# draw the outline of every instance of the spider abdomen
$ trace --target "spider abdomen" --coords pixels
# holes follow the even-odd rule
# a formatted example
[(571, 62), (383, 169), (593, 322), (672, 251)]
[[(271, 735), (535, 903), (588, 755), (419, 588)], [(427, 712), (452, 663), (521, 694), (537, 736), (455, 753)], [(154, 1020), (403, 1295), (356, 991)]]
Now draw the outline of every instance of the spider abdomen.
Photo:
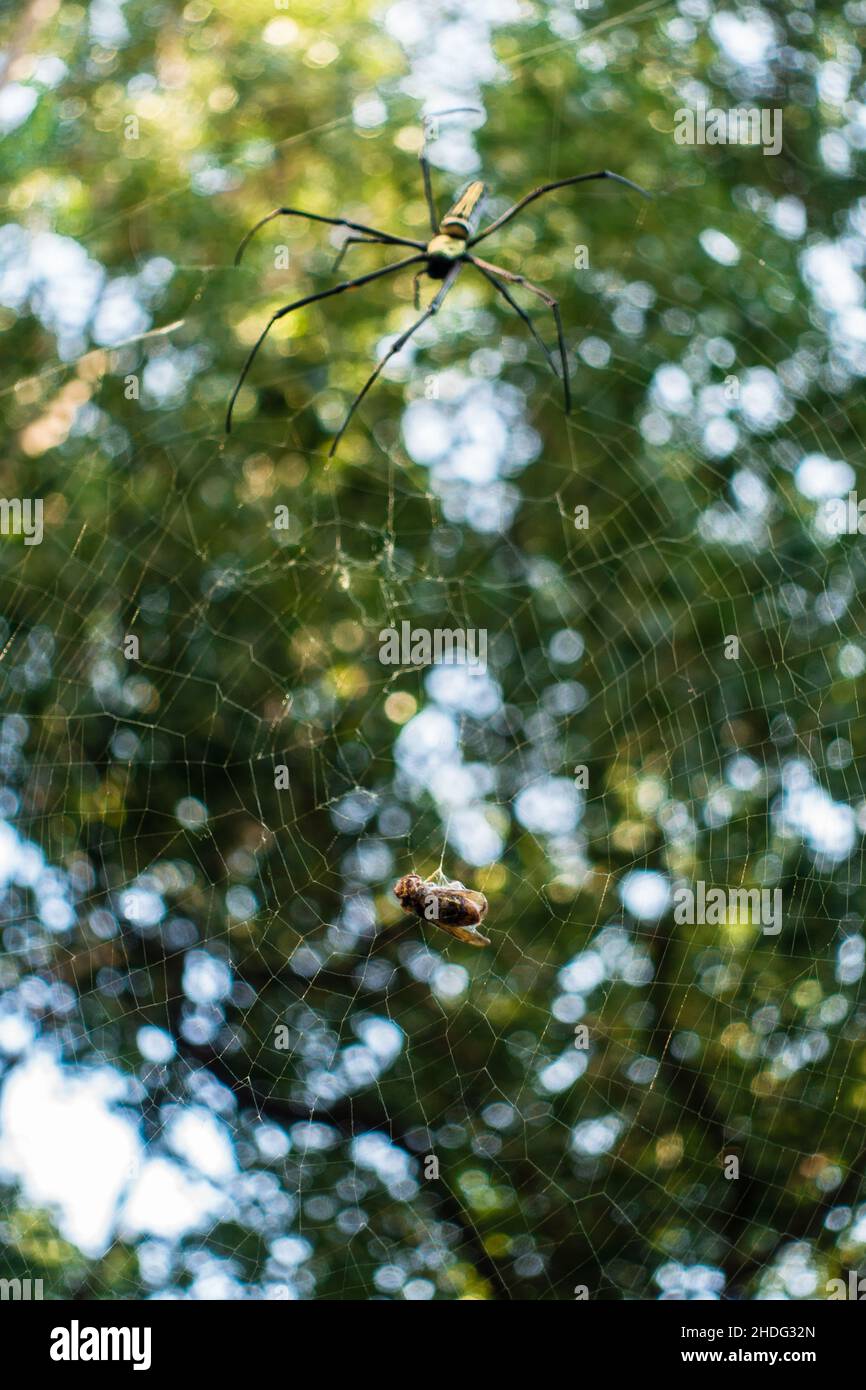
[(476, 180), (468, 184), (442, 220), (439, 227), (441, 233), (450, 234), (466, 240), (477, 225), (486, 191), (484, 183)]

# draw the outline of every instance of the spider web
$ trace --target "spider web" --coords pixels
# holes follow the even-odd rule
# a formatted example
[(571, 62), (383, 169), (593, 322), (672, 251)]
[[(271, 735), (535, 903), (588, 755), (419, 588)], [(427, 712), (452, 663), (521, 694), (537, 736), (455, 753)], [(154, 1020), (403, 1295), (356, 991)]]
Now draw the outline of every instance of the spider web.
[[(598, 1298), (819, 1295), (824, 1279), (860, 1257), (862, 1118), (856, 1059), (863, 1037), (860, 836), (866, 822), (858, 765), (857, 678), (864, 670), (856, 540), (827, 535), (825, 501), (852, 485), (842, 461), (861, 440), (842, 407), (863, 368), (855, 296), (839, 290), (814, 244), (803, 253), (796, 198), (773, 199), (748, 181), (733, 152), (715, 152), (731, 162), (731, 202), (707, 214), (698, 261), (660, 276), (669, 247), (652, 212), (623, 193), (615, 236), (589, 229), (588, 290), (566, 310), (576, 408), (562, 417), (561, 390), (517, 321), (500, 317), (485, 286), (459, 288), (385, 375), (406, 391), (399, 422), (371, 402), (357, 413), (343, 469), (304, 445), (310, 373), (276, 348), (257, 363), (257, 392), (285, 389), (278, 421), (248, 412), (230, 446), (215, 425), (224, 382), (203, 388), (197, 430), (171, 404), (208, 365), (192, 346), (153, 354), (144, 377), (149, 414), (115, 401), (133, 448), (117, 445), (113, 470), (82, 458), (71, 475), (33, 442), (50, 500), (44, 569), (26, 558), (7, 581), (5, 808), (19, 834), (7, 840), (6, 1021), (26, 1019), (133, 1119), (111, 1232), (80, 1271), (89, 1293), (183, 1290), (197, 1297), (404, 1298)], [(390, 885), (407, 871), (458, 879), (488, 895), (490, 947), (475, 952), (399, 912)], [(488, 670), (389, 668), (376, 659), (379, 631), (403, 622), (488, 632)], [(784, 924), (777, 938), (741, 920), (672, 930), (671, 890), (696, 883), (783, 888)], [(478, 74), (444, 82), (454, 35), (413, 37), (410, 8), (391, 16), (413, 66), (405, 95), (433, 109), (483, 97)], [(122, 373), (143, 346), (206, 343), (222, 312), (220, 269), (186, 266), (187, 312), (114, 349)], [(331, 431), (384, 338), (372, 336), (364, 362), (343, 351), (339, 299), (315, 320), (331, 369), (312, 406)], [(45, 1195), (17, 1108), (43, 1053), (9, 1045), (4, 1165), (32, 1203)], [(794, 352), (769, 314), (742, 332), (744, 283), (781, 307), (798, 271), (812, 296), (813, 340)], [(636, 48), (628, 39), (665, 7), (644, 5), (607, 19), (577, 51), (584, 72)], [(574, 40), (570, 13), (549, 11), (554, 39), (521, 44), (507, 66), (517, 83)], [(541, 253), (516, 222), (512, 244), (546, 286), (564, 281), (554, 208)], [(475, 156), (465, 128), (433, 152), (440, 204)], [(862, 265), (862, 209), (852, 197), (842, 210), (832, 255)], [(692, 223), (695, 193), (686, 176), (665, 188), (665, 224)], [(494, 24), (519, 19), (476, 6), (471, 33), (483, 79)], [(97, 380), (93, 356), (79, 354), (39, 375)], [(551, 168), (567, 131), (564, 101), (552, 96)], [(603, 230), (609, 204), (599, 193), (579, 222)], [(780, 270), (743, 239), (746, 226), (777, 249)], [(349, 116), (336, 118), (328, 140), (356, 138)], [(681, 5), (680, 22), (708, 20), (700, 4)], [(124, 660), (126, 634), (140, 635), (140, 658)], [(61, 1201), (60, 1230), (77, 1230)]]

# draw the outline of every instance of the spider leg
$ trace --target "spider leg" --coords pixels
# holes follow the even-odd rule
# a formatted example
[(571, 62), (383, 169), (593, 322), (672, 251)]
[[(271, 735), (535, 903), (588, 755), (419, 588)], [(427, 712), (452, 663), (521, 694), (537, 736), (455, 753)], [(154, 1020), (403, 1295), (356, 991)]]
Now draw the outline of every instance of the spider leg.
[(423, 127), (423, 141), (419, 157), (422, 173), (425, 195), (430, 219), (431, 229), (434, 234), (439, 231), (439, 220), (432, 189), (431, 172), (427, 154), (427, 147), (435, 126), (431, 124), (441, 117), (464, 113), (470, 113), (481, 114), (479, 108), (464, 107), (466, 108), (453, 108), (443, 111), (431, 113), (424, 118)]
[(416, 311), (420, 309), (420, 281), (426, 270), (422, 270), (417, 272), (413, 280), (413, 300)]
[(257, 353), (274, 323), (294, 310), (345, 291), (356, 288), (417, 262), (424, 257), (416, 255), (371, 272), (350, 281), (343, 282), (331, 288), (305, 297), (279, 309), (273, 314), (249, 353), (229, 402), (226, 418), (226, 434), (230, 433), (233, 408), (237, 397)]
[(378, 237), (369, 237), (357, 235), (350, 235), (343, 242), (339, 250), (335, 260), (331, 268), (332, 274), (337, 271), (348, 249), (351, 244), (388, 244)]
[(431, 228), (434, 234), (438, 231), (439, 220), (432, 189), (432, 184), (430, 166), (426, 155), (427, 143), (427, 128), (425, 124), (424, 142), (418, 156), (422, 172), (424, 191), (428, 209)]
[(543, 340), (538, 333), (529, 317), (510, 293), (505, 285), (494, 277), (476, 258), (469, 255), (468, 259), (505, 299), (526, 325), (537, 343), (544, 353), (555, 376), (559, 376), (552, 354)]
[(552, 311), (556, 326), (559, 351), (562, 369), (562, 376), (566, 415), (571, 411), (571, 398), (566, 350), (563, 333), (558, 301), (545, 291), (534, 285), (524, 277), (472, 256), (471, 261), (478, 268), (512, 283), (519, 284), (542, 300)]
[(533, 201), (551, 191), (587, 181), (602, 179), (610, 179), (623, 184), (647, 198), (652, 197), (647, 191), (623, 176), (603, 169), (592, 173), (574, 176), (544, 185), (530, 192), (480, 232), (469, 240), (470, 247), (502, 227)]
[(374, 370), (354, 400), (339, 431), (334, 440), (329, 451), (329, 457), (333, 456), (357, 408), (376, 381), (387, 362), (398, 352), (412, 336), (429, 318), (437, 313), (445, 297), (453, 285), (461, 267), (457, 264), (450, 270), (443, 283), (442, 287), (418, 319), (398, 337), (377, 364)]
[(341, 218), (334, 218), (287, 207), (278, 207), (254, 225), (242, 239), (235, 256), (234, 265), (239, 265), (247, 244), (255, 233), (263, 226), (278, 216), (296, 216), (336, 226), (342, 226), (378, 239), (384, 243), (409, 246), (421, 250), (425, 249), (425, 244), (419, 241), (398, 236)]

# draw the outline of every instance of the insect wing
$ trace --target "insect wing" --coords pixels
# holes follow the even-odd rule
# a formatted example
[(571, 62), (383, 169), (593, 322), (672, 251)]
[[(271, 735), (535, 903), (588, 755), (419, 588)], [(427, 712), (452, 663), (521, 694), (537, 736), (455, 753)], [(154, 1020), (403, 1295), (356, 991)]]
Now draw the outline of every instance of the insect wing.
[(476, 947), (483, 947), (490, 944), (490, 940), (474, 928), (461, 926), (445, 922), (440, 919), (434, 924), (464, 943)]
[(477, 907), (479, 914), (479, 920), (483, 920), (488, 910), (488, 903), (486, 897), (481, 893), (474, 890), (463, 889), (463, 896), (471, 901)]

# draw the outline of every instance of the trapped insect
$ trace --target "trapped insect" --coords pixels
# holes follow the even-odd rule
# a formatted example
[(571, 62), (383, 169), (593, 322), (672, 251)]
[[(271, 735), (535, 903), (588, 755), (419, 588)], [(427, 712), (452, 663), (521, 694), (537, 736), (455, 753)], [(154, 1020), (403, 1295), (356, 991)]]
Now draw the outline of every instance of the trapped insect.
[[(570, 411), (571, 402), (566, 351), (558, 301), (522, 276), (470, 254), (471, 248), (512, 220), (531, 202), (557, 189), (591, 180), (612, 179), (649, 198), (650, 194), (625, 177), (604, 169), (546, 183), (529, 193), (476, 234), (485, 192), (484, 182), (471, 181), (440, 220), (433, 195), (427, 150), (432, 116), (425, 122), (424, 139), (419, 157), (433, 237), (426, 243), (347, 220), (287, 207), (276, 208), (251, 228), (240, 244), (234, 261), (237, 266), (249, 241), (260, 228), (278, 216), (291, 216), (348, 228), (354, 234), (346, 238), (334, 264), (335, 271), (349, 247), (357, 243), (412, 247), (416, 253), (386, 266), (302, 298), (275, 311), (247, 357), (227, 407), (226, 432), (230, 433), (234, 404), (260, 346), (275, 323), (297, 309), (348, 290), (357, 288), (412, 265), (422, 265), (415, 278), (416, 309), (418, 305), (418, 281), (423, 274), (442, 285), (418, 319), (393, 342), (353, 401), (328, 453), (334, 454), (352, 417), (388, 362), (429, 318), (436, 314), (462, 269), (470, 264), (497, 290), (528, 328), (556, 376), (561, 376), (566, 413)], [(507, 287), (510, 283), (522, 287), (542, 301), (551, 311), (555, 323), (560, 364), (558, 373), (552, 354)], [(442, 117), (473, 111), (477, 108), (455, 108), (435, 114)]]
[(487, 914), (488, 904), (484, 894), (465, 888), (460, 882), (439, 885), (414, 873), (406, 875), (397, 881), (393, 890), (405, 911), (413, 913), (422, 920), (431, 922), (463, 942), (476, 947), (490, 945), (490, 940), (481, 934), (477, 928)]

